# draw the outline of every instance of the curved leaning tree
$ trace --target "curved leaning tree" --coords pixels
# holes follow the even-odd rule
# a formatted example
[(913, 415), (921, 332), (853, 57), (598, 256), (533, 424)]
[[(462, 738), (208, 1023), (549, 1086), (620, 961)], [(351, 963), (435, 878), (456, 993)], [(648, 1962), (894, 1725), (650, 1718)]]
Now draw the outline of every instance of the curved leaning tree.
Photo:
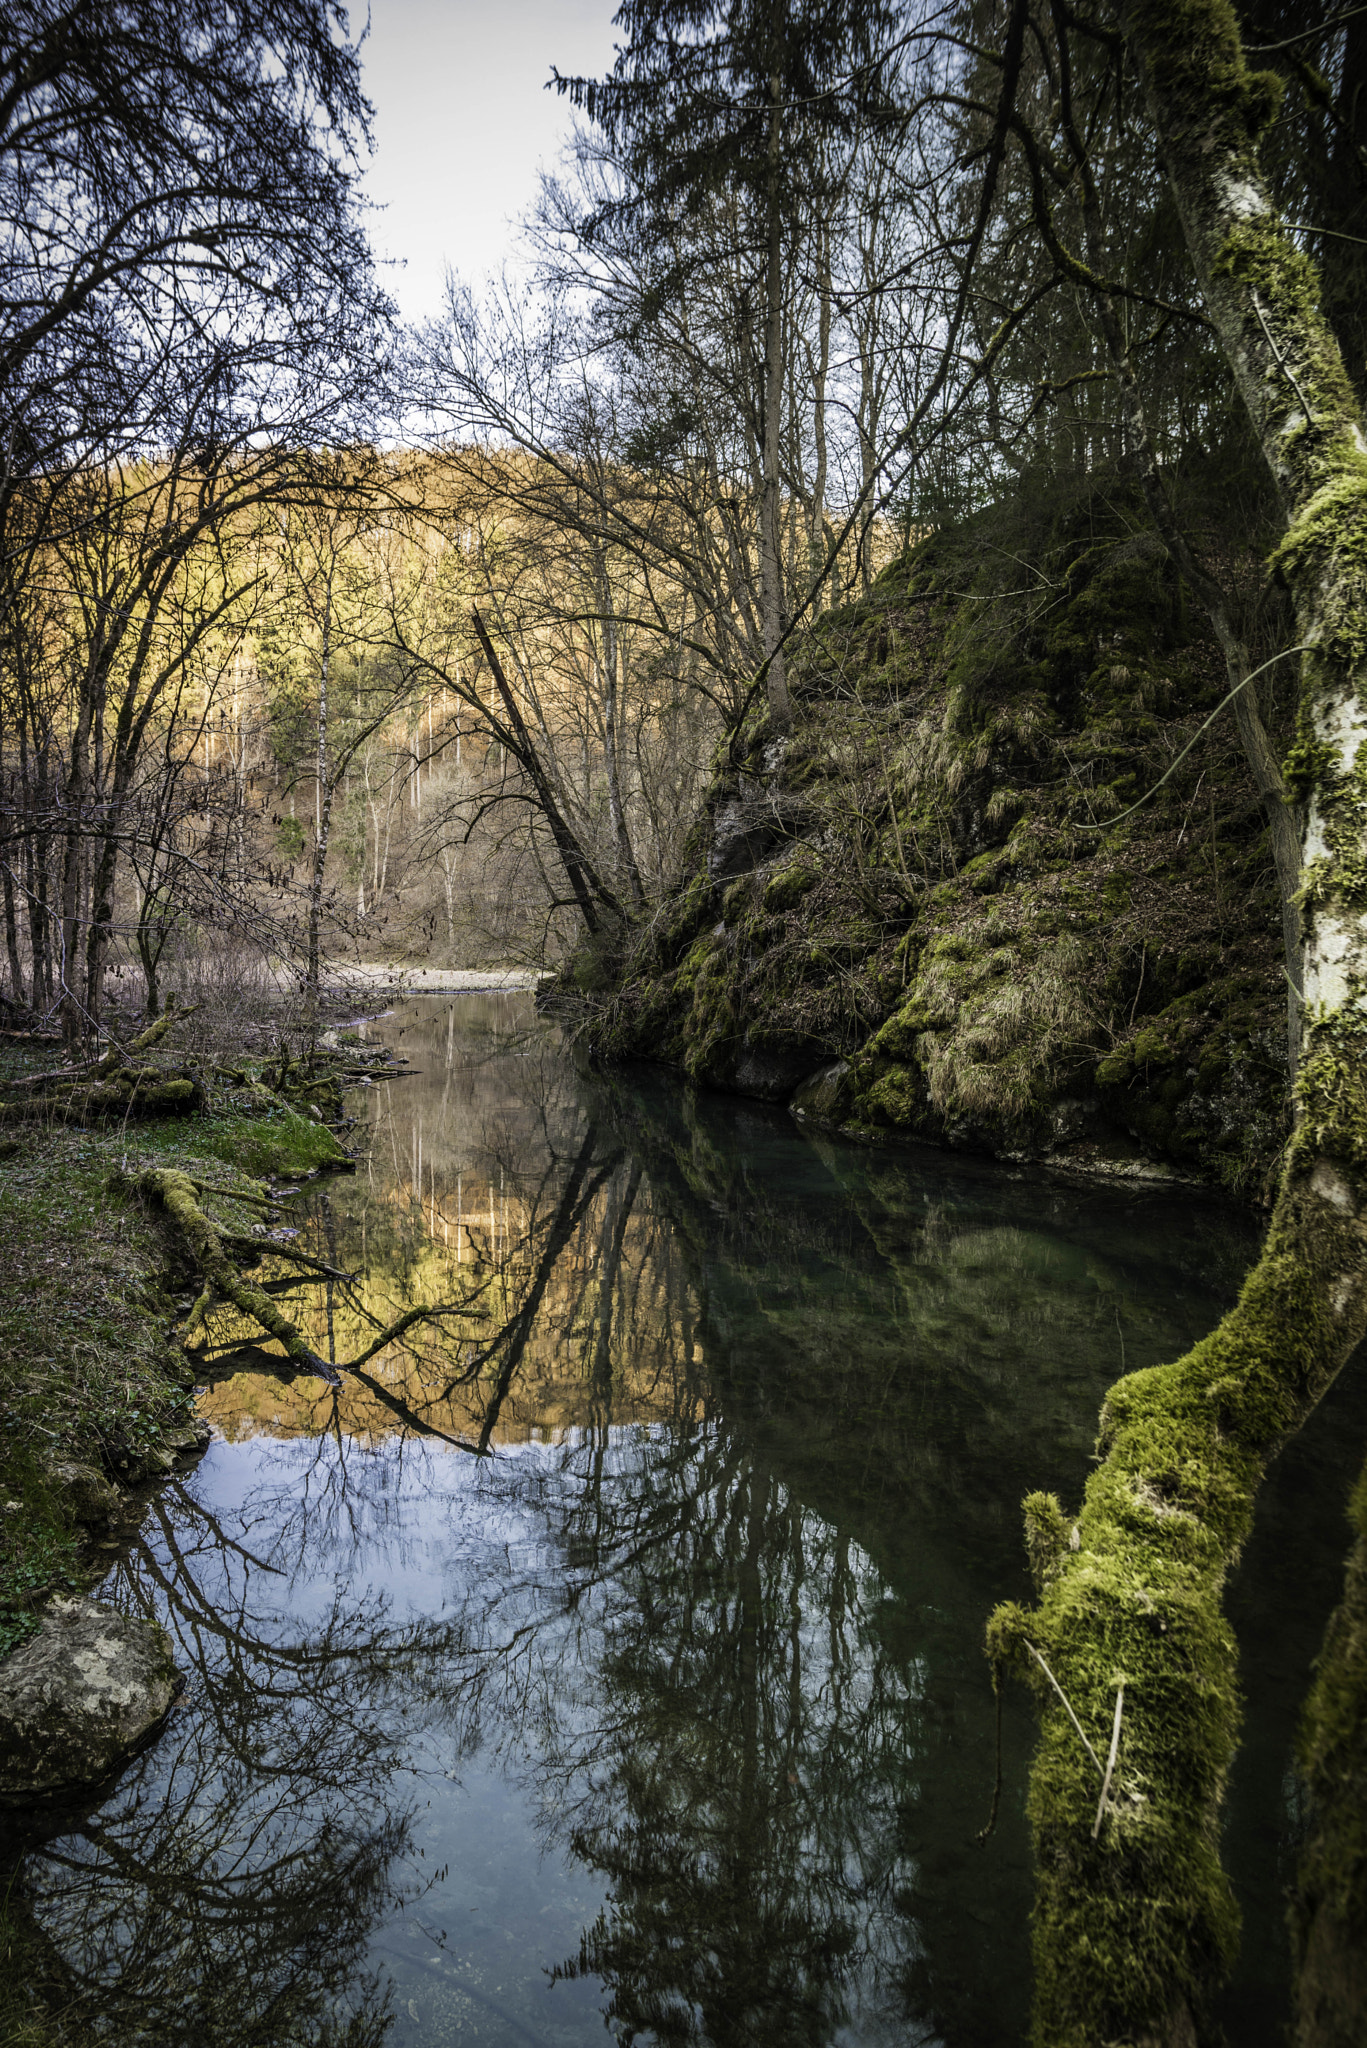
[[(1076, 1521), (1044, 1494), (1026, 1501), (1027, 1540), (1040, 1595), (1036, 1609), (1002, 1606), (989, 1623), (990, 1655), (1032, 1682), (1043, 1718), (1030, 1795), (1038, 1858), (1036, 2036), (1042, 2044), (1196, 2044), (1205, 2038), (1208, 1995), (1234, 1951), (1238, 1914), (1218, 1857), (1220, 1808), (1239, 1721), (1235, 1644), (1220, 1607), (1224, 1581), (1249, 1530), (1256, 1490), (1267, 1463), (1322, 1397), (1367, 1330), (1367, 436), (1336, 342), (1320, 310), (1317, 270), (1270, 204), (1256, 140), (1277, 109), (1278, 80), (1248, 68), (1230, 0), (1119, 0), (1119, 20), (1142, 83), (1206, 307), (1278, 490), (1286, 523), (1273, 563), (1291, 593), (1303, 655), (1299, 730), (1285, 773), (1303, 805), (1304, 1053), (1296, 1085), (1296, 1119), (1266, 1244), (1231, 1313), (1182, 1360), (1120, 1380), (1103, 1406), (1098, 1462)], [(1305, 1749), (1319, 1812), (1297, 1903), (1301, 2045), (1367, 2038), (1367, 1841), (1360, 1802), (1325, 1795), (1367, 1788), (1367, 1478), (1357, 1493), (1363, 1532), (1307, 1714)]]

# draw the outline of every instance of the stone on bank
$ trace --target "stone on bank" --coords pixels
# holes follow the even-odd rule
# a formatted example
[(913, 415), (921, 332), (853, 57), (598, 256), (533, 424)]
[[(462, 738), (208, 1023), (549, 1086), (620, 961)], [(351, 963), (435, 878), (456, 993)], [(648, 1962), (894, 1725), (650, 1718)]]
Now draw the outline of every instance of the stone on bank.
[(152, 1620), (131, 1618), (89, 1598), (54, 1599), (37, 1634), (0, 1664), (0, 1798), (12, 1800), (99, 1781), (120, 1765), (163, 1718), (180, 1688), (168, 1634)]

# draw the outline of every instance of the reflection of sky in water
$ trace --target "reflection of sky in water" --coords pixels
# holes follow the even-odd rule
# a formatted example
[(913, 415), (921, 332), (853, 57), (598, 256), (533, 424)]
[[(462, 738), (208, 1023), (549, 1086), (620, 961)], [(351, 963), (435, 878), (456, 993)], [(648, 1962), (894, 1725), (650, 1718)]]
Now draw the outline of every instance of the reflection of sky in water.
[[(190, 1684), (166, 1731), (97, 1810), (32, 1856), (27, 1869), (60, 1972), (111, 2048), (421, 2048), (427, 2044), (621, 2040), (743, 2048), (878, 2048), (896, 2042), (991, 2048), (1023, 2038), (1028, 1997), (1029, 1868), (1023, 1806), (1031, 1722), (1017, 1700), (1007, 1707), (1002, 1821), (987, 1851), (973, 1845), (991, 1800), (996, 1725), (981, 1633), (993, 1602), (1024, 1593), (1018, 1502), (1031, 1487), (1081, 1490), (1102, 1392), (1119, 1371), (1170, 1356), (1211, 1321), (1240, 1274), (1250, 1232), (1208, 1208), (1026, 1182), (927, 1153), (877, 1153), (797, 1131), (784, 1116), (685, 1093), (668, 1077), (580, 1077), (522, 1000), (409, 1003), (380, 1029), (415, 1057), (412, 1078), (365, 1096), (370, 1161), (307, 1199), (313, 1251), (367, 1277), (291, 1310), (343, 1359), (402, 1306), (468, 1288), (482, 1315), (404, 1340), (340, 1397), (234, 1368), (232, 1317), (217, 1319), (225, 1361), (204, 1405), (224, 1432), (186, 1483), (163, 1493), (111, 1592), (166, 1619)], [(1230, 1813), (1231, 1862), (1251, 1918), (1230, 2024), (1246, 2048), (1280, 2039), (1282, 1790), (1296, 1705), (1341, 1568), (1341, 1502), (1361, 1429), (1332, 1405), (1274, 1469), (1236, 1607), (1250, 1689), (1249, 1737)], [(486, 1459), (421, 1436), (425, 1427), (494, 1448)]]
[[(808, 1975), (823, 2016), (814, 2039), (901, 2039), (895, 2011), (879, 2022), (913, 1933), (898, 1909), (897, 1791), (913, 1769), (916, 1670), (887, 1669), (870, 1624), (885, 1591), (867, 1556), (736, 1459), (715, 1428), (681, 1441), (664, 1428), (627, 1427), (550, 1446), (522, 1445), (484, 1461), (410, 1442), (398, 1457), (330, 1438), (213, 1445), (188, 1487), (169, 1498), (123, 1591), (167, 1620), (192, 1681), (168, 1734), (136, 1766), (103, 1814), (101, 1840), (45, 1874), (42, 1919), (93, 1971), (109, 1970), (132, 1925), (150, 1920), (212, 1858), (227, 1888), (248, 1886), (255, 1861), (307, 1860), (340, 1808), (353, 1829), (405, 1814), (408, 1828), (383, 1880), (406, 1904), (381, 1918), (367, 1951), (394, 1980), (393, 2040), (600, 2041), (604, 1988), (595, 1970), (553, 1983), (548, 1972), (579, 1957), (583, 1930), (606, 1925), (613, 1953), (626, 1943), (600, 1876), (566, 1848), (611, 1836), (621, 1821), (621, 1779), (642, 1769), (634, 1715), (652, 1712), (650, 1666), (666, 1677), (671, 1729), (651, 1728), (654, 1820), (681, 1854), (666, 1882), (731, 1886), (738, 1831), (755, 1896), (736, 1905), (769, 1930), (824, 1918), (840, 1952)], [(245, 1680), (274, 1698), (252, 1735), (258, 1783), (233, 1755), (213, 1757), (225, 1699)], [(356, 1783), (335, 1720), (339, 1696), (368, 1729)], [(702, 1716), (718, 1685), (737, 1694), (730, 1728)], [(804, 1962), (799, 1947), (777, 1958), (796, 2006)], [(295, 1781), (282, 1811), (276, 1773), (283, 1761)], [(283, 1711), (302, 1750), (292, 1751), (272, 1723)], [(208, 1954), (183, 1973), (191, 2003)]]

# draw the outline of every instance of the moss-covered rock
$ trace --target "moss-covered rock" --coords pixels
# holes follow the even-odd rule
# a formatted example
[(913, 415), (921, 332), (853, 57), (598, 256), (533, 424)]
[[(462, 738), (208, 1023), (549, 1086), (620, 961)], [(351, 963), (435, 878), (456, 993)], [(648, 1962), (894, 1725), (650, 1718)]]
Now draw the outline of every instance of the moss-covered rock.
[(866, 598), (825, 614), (791, 669), (796, 728), (779, 744), (759, 718), (731, 741), (691, 843), (689, 871), (595, 998), (594, 1042), (603, 1055), (663, 1058), (702, 1084), (773, 1096), (839, 1061), (848, 1064), (840, 1121), (869, 1136), (904, 1136), (1097, 1171), (1143, 1164), (1258, 1196), (1288, 1132), (1279, 910), (1261, 814), (1233, 726), (1215, 725), (1186, 763), (1135, 811), (1227, 688), (1220, 653), (1199, 631), (1156, 539), (1139, 530), (1122, 494), (1056, 508), (1000, 507), (930, 535), (884, 572)]

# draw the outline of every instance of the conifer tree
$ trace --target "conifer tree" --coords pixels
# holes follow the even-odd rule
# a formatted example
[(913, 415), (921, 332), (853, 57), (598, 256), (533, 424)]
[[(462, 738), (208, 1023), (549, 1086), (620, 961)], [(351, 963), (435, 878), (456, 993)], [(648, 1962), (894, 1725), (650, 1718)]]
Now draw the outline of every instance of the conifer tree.
[[(787, 274), (805, 232), (833, 202), (834, 190), (822, 144), (888, 107), (880, 56), (897, 15), (893, 7), (848, 0), (626, 0), (613, 20), (626, 36), (607, 79), (554, 76), (554, 83), (601, 128), (618, 153), (622, 190), (581, 225), (586, 240), (612, 231), (631, 234), (651, 261), (653, 302), (658, 306), (682, 290), (709, 253), (708, 226), (725, 209), (738, 246), (747, 304), (757, 308), (760, 343), (753, 394), (761, 443), (760, 602), (769, 709), (776, 728), (786, 730), (792, 719), (782, 649), (784, 603), (780, 545)], [(640, 307), (640, 325), (649, 326), (650, 301)]]

